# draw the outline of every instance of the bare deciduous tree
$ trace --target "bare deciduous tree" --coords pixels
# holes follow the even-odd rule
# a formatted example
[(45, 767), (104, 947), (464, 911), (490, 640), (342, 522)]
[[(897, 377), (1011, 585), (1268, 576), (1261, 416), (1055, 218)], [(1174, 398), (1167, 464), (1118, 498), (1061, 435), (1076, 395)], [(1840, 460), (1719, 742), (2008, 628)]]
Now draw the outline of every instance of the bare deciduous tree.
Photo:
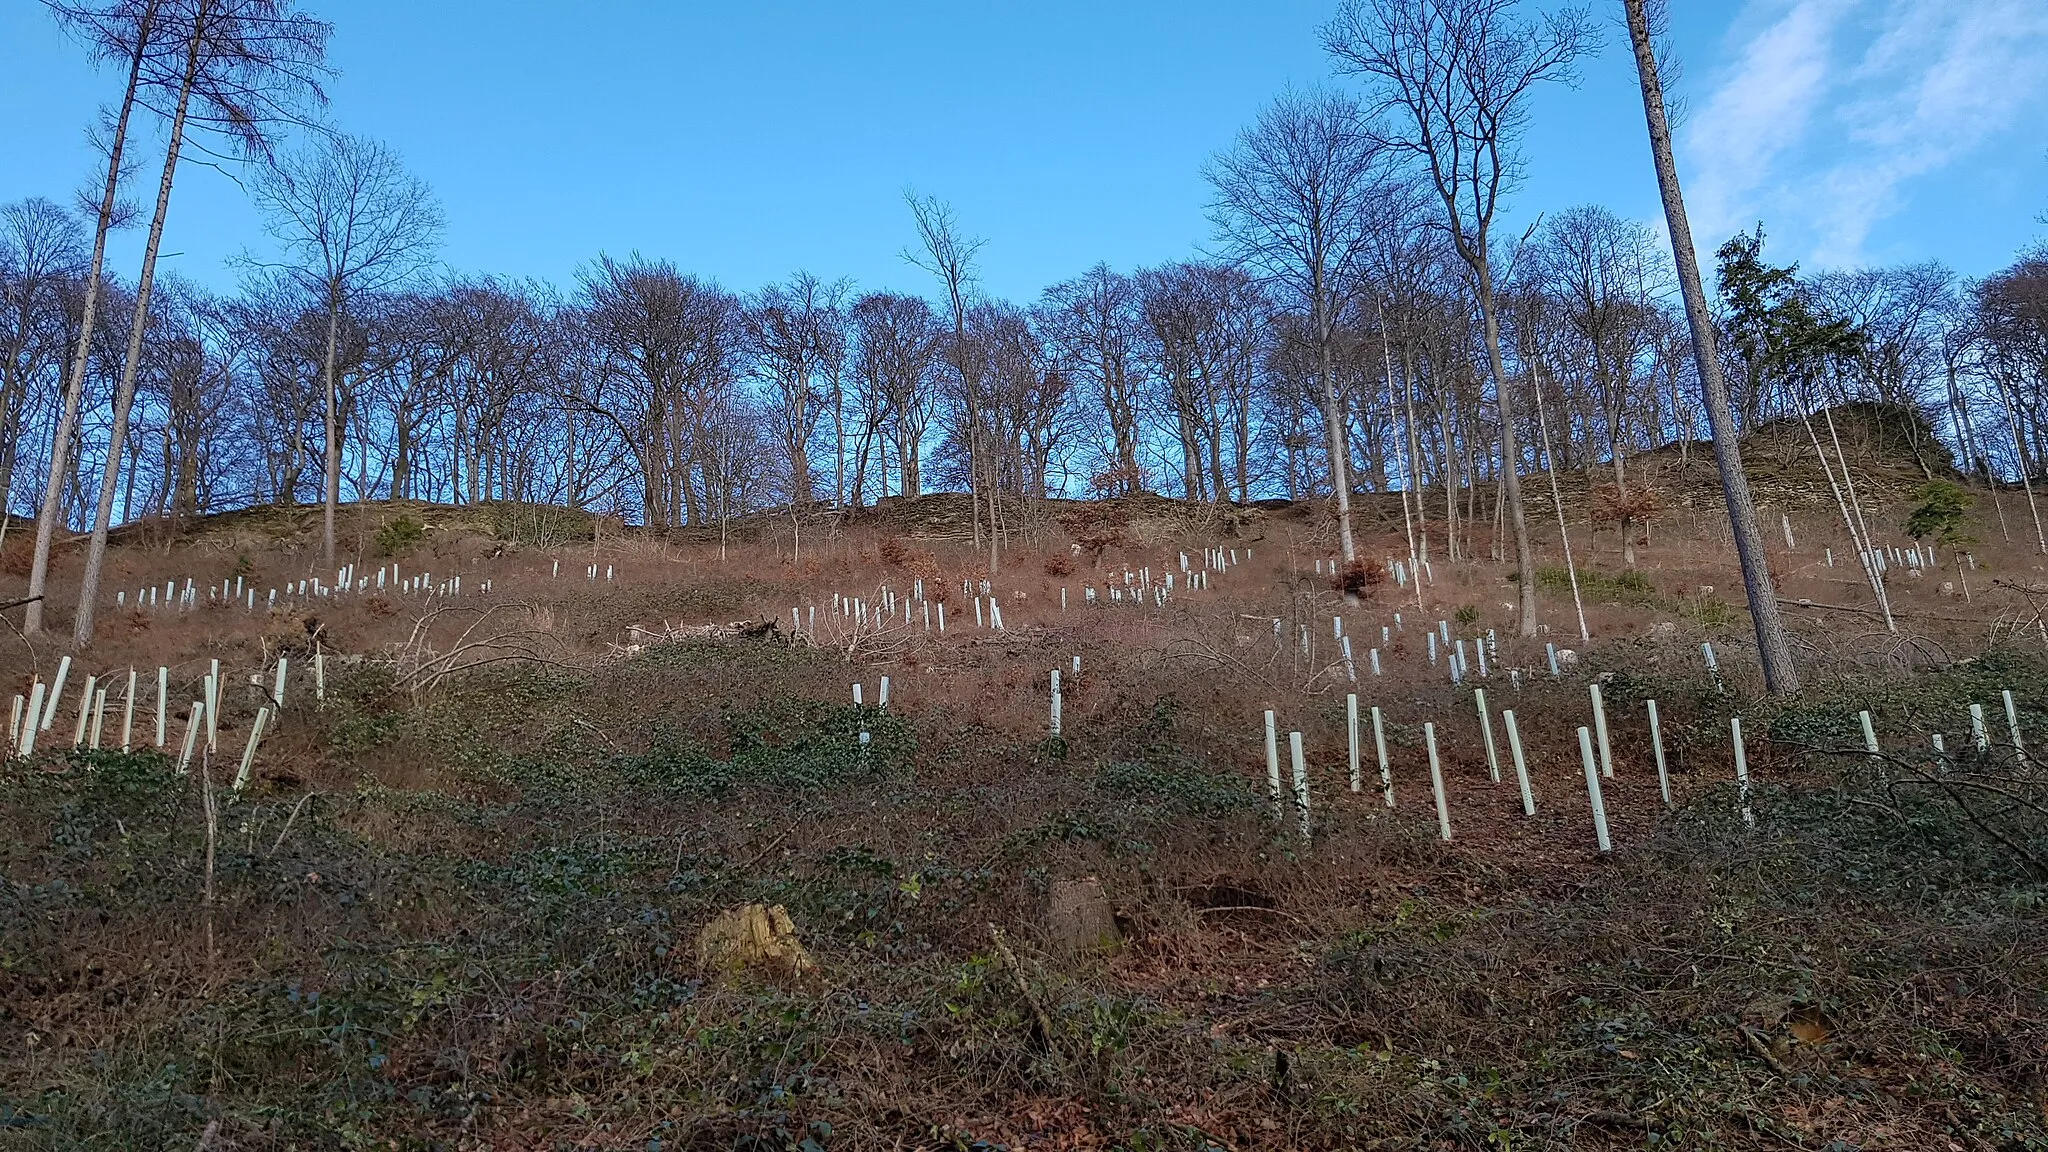
[(1373, 91), (1373, 109), (1395, 125), (1384, 139), (1422, 169), (1443, 203), (1446, 223), (1457, 253), (1471, 269), (1499, 416), (1500, 477), (1518, 555), (1521, 635), (1536, 634), (1535, 568), (1519, 480), (1520, 461), (1515, 404), (1502, 356), (1492, 263), (1493, 225), (1502, 198), (1519, 173), (1515, 142), (1527, 118), (1527, 97), (1539, 82), (1569, 79), (1574, 61), (1593, 44), (1591, 25), (1583, 10), (1562, 8), (1533, 25), (1515, 17), (1513, 0), (1348, 0), (1323, 37), (1342, 71), (1366, 77)]
[[(1639, 370), (1650, 364), (1662, 316), (1656, 293), (1669, 280), (1655, 252), (1655, 235), (1644, 225), (1624, 220), (1599, 206), (1578, 206), (1545, 219), (1526, 272), (1533, 291), (1549, 297), (1562, 323), (1558, 338), (1569, 346), (1571, 371), (1582, 378), (1589, 416), (1597, 411), (1614, 480), (1616, 515), (1625, 564), (1636, 564), (1635, 537), (1626, 463), (1630, 450), (1629, 424), (1643, 406), (1630, 402)], [(1594, 420), (1586, 420), (1589, 441)]]
[(571, 393), (570, 402), (615, 428), (639, 468), (644, 522), (651, 526), (701, 521), (729, 503), (715, 479), (721, 465), (705, 456), (712, 430), (743, 407), (728, 398), (739, 373), (744, 337), (740, 300), (717, 285), (680, 272), (670, 263), (635, 256), (623, 261), (604, 256), (583, 272), (584, 322), (604, 356), (597, 388)]
[(938, 390), (934, 378), (946, 339), (939, 318), (927, 302), (916, 297), (876, 292), (860, 298), (852, 308), (856, 336), (855, 375), (861, 386), (880, 394), (883, 422), (890, 430), (897, 458), (899, 492), (907, 497), (921, 494), (921, 463), (926, 432), (933, 414)]
[(56, 203), (39, 197), (0, 206), (0, 501), (11, 496), (31, 395), (50, 372), (63, 370), (66, 335), (63, 328), (66, 289), (80, 277), (85, 266), (85, 251), (78, 222)]
[(1139, 460), (1142, 369), (1137, 356), (1139, 331), (1138, 290), (1131, 280), (1100, 263), (1080, 277), (1053, 285), (1045, 291), (1041, 306), (1046, 335), (1056, 345), (1079, 382), (1089, 385), (1100, 401), (1103, 426), (1109, 435), (1108, 466), (1102, 472), (1106, 494), (1126, 494), (1136, 489), (1143, 480)]
[(1211, 161), (1205, 173), (1217, 194), (1209, 214), (1225, 247), (1307, 317), (1306, 335), (1315, 358), (1342, 557), (1348, 565), (1358, 558), (1350, 514), (1349, 450), (1345, 416), (1332, 363), (1338, 341), (1337, 325), (1348, 297), (1356, 291), (1365, 240), (1365, 217), (1369, 201), (1386, 194), (1382, 156), (1356, 102), (1331, 91), (1288, 94), (1267, 107), (1231, 150)]
[(289, 273), (322, 304), (327, 328), (322, 365), (324, 404), (323, 499), (323, 560), (330, 567), (334, 564), (336, 511), (340, 491), (343, 405), (337, 359), (342, 322), (353, 299), (383, 291), (414, 276), (430, 259), (443, 222), (440, 210), (424, 184), (406, 172), (398, 156), (379, 143), (356, 136), (327, 136), (267, 169), (256, 187), (257, 202), (269, 219), (269, 229), (290, 254)]
[(1217, 439), (1210, 426), (1212, 413), (1209, 330), (1212, 325), (1211, 302), (1195, 265), (1171, 265), (1141, 274), (1142, 308), (1149, 360), (1154, 364), (1164, 402), (1164, 420), (1180, 450), (1183, 495), (1190, 500), (1202, 499), (1205, 493), (1205, 446)]
[(992, 573), (999, 569), (999, 522), (996, 486), (986, 460), (993, 447), (981, 444), (982, 413), (978, 409), (981, 386), (967, 340), (969, 293), (976, 276), (975, 259), (986, 240), (964, 235), (950, 206), (934, 197), (920, 197), (906, 190), (905, 197), (918, 230), (920, 248), (905, 250), (902, 258), (937, 277), (945, 290), (954, 332), (947, 356), (958, 374), (959, 391), (969, 408), (966, 421), (969, 432), (967, 450), (971, 501), (974, 506), (974, 540), (977, 550), (982, 542), (980, 495), (987, 493), (989, 565)]
[(834, 393), (843, 371), (846, 343), (842, 302), (848, 288), (844, 281), (827, 284), (808, 272), (798, 272), (785, 283), (765, 287), (743, 314), (757, 368), (772, 388), (776, 402), (771, 411), (789, 467), (789, 499), (792, 504), (809, 504), (815, 497), (809, 450), (829, 396), (835, 420), (835, 504), (844, 499), (845, 469), (842, 398)]

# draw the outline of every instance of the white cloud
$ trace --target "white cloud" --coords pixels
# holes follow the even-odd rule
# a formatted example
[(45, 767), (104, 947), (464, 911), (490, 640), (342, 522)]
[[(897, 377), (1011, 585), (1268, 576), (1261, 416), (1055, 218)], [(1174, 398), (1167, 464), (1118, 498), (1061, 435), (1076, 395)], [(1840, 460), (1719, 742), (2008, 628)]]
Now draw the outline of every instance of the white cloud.
[(1738, 44), (1732, 65), (1718, 78), (1685, 144), (1698, 193), (1695, 226), (1703, 238), (1721, 238), (1761, 218), (1804, 250), (1788, 253), (1825, 266), (1860, 263), (1872, 229), (1903, 206), (1913, 181), (1966, 159), (2027, 117), (2041, 116), (2048, 75), (2037, 63), (2048, 44), (2048, 4), (2033, 0), (1752, 0), (1738, 24), (1762, 28)]
[(1740, 23), (1764, 25), (1741, 46), (1737, 59), (1691, 120), (1686, 150), (1693, 174), (1689, 197), (1695, 229), (1711, 237), (1723, 237), (1748, 224), (1756, 192), (1771, 180), (1782, 155), (1805, 139), (1813, 113), (1828, 93), (1832, 39), (1855, 0), (1754, 0)]

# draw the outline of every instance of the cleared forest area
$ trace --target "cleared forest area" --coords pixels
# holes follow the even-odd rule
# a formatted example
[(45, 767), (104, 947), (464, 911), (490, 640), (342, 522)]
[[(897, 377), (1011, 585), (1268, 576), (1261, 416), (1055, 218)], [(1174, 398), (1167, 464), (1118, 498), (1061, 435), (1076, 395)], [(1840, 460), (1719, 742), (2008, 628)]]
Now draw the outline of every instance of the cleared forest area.
[[(2048, 741), (2048, 662), (2030, 598), (2041, 560), (2022, 538), (2002, 544), (1980, 489), (1969, 519), (1986, 537), (1965, 557), (1886, 569), (1899, 631), (1885, 630), (1816, 466), (1758, 470), (1794, 541), (1773, 554), (1809, 688), (1794, 702), (1764, 698), (1705, 465), (1673, 466), (1631, 568), (1611, 530), (1592, 534), (1583, 479), (1566, 502), (1592, 643), (1565, 629), (1515, 638), (1513, 568), (1476, 539), (1465, 560), (1431, 559), (1417, 586), (1382, 566), (1348, 603), (1326, 504), (1215, 507), (1153, 497), (1016, 510), (1011, 567), (984, 590), (962, 496), (929, 496), (850, 517), (767, 515), (692, 540), (538, 506), (349, 505), (342, 535), (365, 543), (347, 591), (321, 569), (318, 509), (266, 509), (117, 540), (110, 569), (122, 586), (201, 590), (188, 605), (126, 606), (73, 671), (41, 748), (4, 768), (6, 1116), (31, 1143), (182, 1144), (207, 1126), (232, 1147), (1274, 1147), (2027, 1147), (2040, 1140), (2042, 775), (2031, 748)], [(1912, 455), (1850, 456), (1873, 522), (1898, 523), (1926, 482)], [(1400, 509), (1359, 505), (1361, 549), (1401, 559)], [(1571, 614), (1558, 538), (1541, 539), (1543, 603)], [(1581, 759), (1597, 686), (1611, 776)], [(153, 727), (158, 664), (174, 701), (161, 751)], [(198, 711), (219, 659), (216, 745)], [(1277, 713), (1279, 790), (1268, 777), (1265, 712)], [(21, 691), (36, 670), (14, 645), (3, 668)], [(1730, 720), (1743, 724), (1746, 780), (1736, 775)], [(128, 668), (140, 669), (139, 712), (125, 717)], [(1286, 733), (1305, 749), (1297, 787)]]
[[(2016, 146), (2045, 27), (1995, 5), (1691, 5), (1675, 29), (1658, 1), (1333, 0), (1306, 42), (1323, 76), (1244, 34), (1274, 6), (1186, 4), (1136, 20), (1120, 6), (680, 5), (602, 13), (357, 1), (345, 37), (299, 0), (43, 0), (63, 52), (1, 50), (0, 93), (33, 71), (35, 118), (88, 122), (80, 193), (45, 136), (1, 182), (0, 375), (0, 1149), (1312, 1150), (2048, 1150), (2048, 250), (2013, 230)], [(1681, 43), (1720, 62), (1697, 119), (1664, 93)], [(329, 116), (351, 50), (350, 115), (411, 142), (414, 158)], [(233, 190), (191, 213), (195, 165)], [(1562, 159), (1599, 187), (1534, 181)], [(1151, 144), (1202, 141), (1168, 174)]]

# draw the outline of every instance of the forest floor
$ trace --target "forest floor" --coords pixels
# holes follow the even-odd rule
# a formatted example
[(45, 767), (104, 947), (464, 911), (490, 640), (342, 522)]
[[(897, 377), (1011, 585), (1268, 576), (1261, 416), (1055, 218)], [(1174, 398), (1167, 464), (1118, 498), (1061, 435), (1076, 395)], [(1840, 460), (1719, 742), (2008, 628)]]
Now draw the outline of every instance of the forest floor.
[[(2047, 585), (2022, 493), (1978, 493), (1976, 564), (1890, 571), (1900, 632), (1883, 629), (1823, 480), (1758, 455), (1765, 519), (1808, 690), (1792, 700), (1763, 699), (1710, 461), (1640, 461), (1662, 501), (1628, 568), (1612, 528), (1588, 534), (1584, 478), (1562, 478), (1592, 642), (1580, 641), (1545, 477), (1529, 478), (1545, 633), (1516, 636), (1512, 566), (1491, 558), (1491, 491), (1473, 492), (1469, 559), (1443, 555), (1441, 492), (1427, 584), (1380, 583), (1349, 605), (1317, 569), (1335, 549), (1325, 507), (1202, 508), (1156, 498), (1018, 509), (993, 587), (1005, 628), (979, 627), (959, 581), (987, 578), (962, 497), (926, 497), (847, 517), (761, 518), (731, 532), (658, 537), (559, 509), (375, 504), (344, 508), (342, 553), (388, 587), (267, 605), (267, 589), (322, 578), (316, 509), (262, 509), (207, 519), (173, 538), (138, 525), (113, 552), (101, 638), (81, 655), (41, 751), (0, 765), (0, 1147), (823, 1149), (2048, 1148), (2048, 779), (2007, 731), (2007, 689), (2028, 748), (2048, 745), (2048, 662), (2030, 589)], [(1613, 776), (1600, 780), (1613, 851), (1599, 852), (1578, 740), (1598, 684), (1612, 729)], [(1855, 472), (1876, 536), (1894, 546), (1918, 469), (1868, 460)], [(730, 954), (703, 933), (723, 912), (779, 906), (800, 943)], [(1267, 793), (1263, 713), (1305, 745), (1309, 817)], [(833, 597), (908, 596), (920, 577), (948, 622), (854, 626)], [(214, 659), (226, 683), (215, 750), (176, 770), (187, 710)], [(1356, 791), (1347, 761), (1345, 694), (1384, 716), (1394, 803), (1383, 795), (1369, 726)], [(56, 644), (0, 635), (0, 697), (55, 677)], [(1440, 623), (1470, 648), (1496, 633), (1488, 674), (1455, 686), (1423, 638)], [(289, 660), (286, 696), (241, 792), (229, 787), (281, 656)], [(1399, 502), (1367, 501), (1359, 514), (1368, 557), (1406, 557)], [(71, 747), (83, 675), (115, 684), (97, 750)], [(1500, 710), (1515, 711), (1537, 811), (1525, 817)], [(1104, 602), (1130, 571), (1136, 584), (1176, 576), (1171, 597)], [(1451, 839), (1440, 837), (1424, 725), (1434, 725)], [(1664, 803), (1646, 718), (1656, 700), (1673, 797)], [(118, 751), (129, 668), (140, 674), (131, 754)], [(171, 681), (167, 749), (155, 748), (157, 666)], [(1048, 735), (1048, 675), (1063, 670), (1063, 732)], [(1495, 782), (1473, 687), (1485, 687), (1502, 780)], [(396, 579), (464, 580), (459, 597), (391, 588)], [(1729, 721), (1741, 718), (1751, 786), (1737, 785)], [(12, 534), (0, 556), (10, 599), (26, 541)], [(201, 590), (188, 612), (160, 603), (165, 581)], [(1353, 684), (1334, 641), (1335, 617), (1355, 643)], [(70, 549), (59, 553), (55, 604), (76, 577)], [(1549, 675), (1546, 643), (1575, 650), (1563, 676)], [(1883, 752), (1865, 753), (1858, 711), (1869, 710)], [(243, 599), (209, 602), (204, 589), (241, 579)], [(1985, 706), (1988, 750), (1977, 751), (1970, 704)], [(1189, 590), (1179, 556), (1214, 586)]]

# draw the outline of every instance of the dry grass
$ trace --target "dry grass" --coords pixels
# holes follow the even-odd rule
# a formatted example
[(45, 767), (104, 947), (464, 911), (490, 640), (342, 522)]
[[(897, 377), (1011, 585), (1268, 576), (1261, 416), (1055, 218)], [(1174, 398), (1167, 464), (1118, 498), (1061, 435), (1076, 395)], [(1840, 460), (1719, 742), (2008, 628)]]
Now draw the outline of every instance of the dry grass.
[[(270, 615), (223, 606), (136, 614), (79, 661), (81, 673), (169, 664), (178, 702), (217, 656), (234, 684), (286, 651), (300, 670), (251, 794), (225, 797), (209, 904), (202, 791), (151, 756), (52, 753), (0, 775), (0, 1123), (0, 1143), (189, 1147), (216, 1120), (223, 1147), (498, 1147), (1357, 1148), (1855, 1147), (2042, 1147), (2043, 1048), (2040, 779), (2008, 753), (1942, 770), (1917, 754), (1930, 730), (1968, 747), (1967, 704), (2015, 688), (2030, 726), (2048, 723), (2048, 671), (2020, 649), (2027, 594), (1985, 587), (1967, 608), (1923, 578), (1895, 582), (1911, 637), (1876, 636), (1866, 619), (1795, 602), (1858, 606), (1857, 573), (1821, 564), (1827, 519), (1800, 519), (1801, 552), (1779, 560), (1817, 692), (1793, 708), (1759, 704), (1712, 512), (1667, 507), (1635, 577), (1574, 533), (1596, 644), (1564, 683), (1539, 675), (1545, 637), (1517, 637), (1509, 571), (1494, 563), (1438, 564), (1423, 606), (1370, 571), (1407, 551), (1398, 508), (1361, 500), (1361, 605), (1310, 567), (1332, 544), (1326, 524), (1296, 508), (1218, 516), (1199, 532), (1150, 503), (1054, 512), (1012, 542), (996, 584), (1008, 630), (979, 632), (955, 602), (946, 637), (831, 614), (833, 593), (875, 601), (922, 578), (934, 600), (987, 571), (949, 519), (958, 509), (938, 499), (804, 527), (802, 560), (776, 524), (736, 540), (648, 539), (598, 524), (579, 544), (538, 548), (442, 521), (403, 568), (494, 583), (489, 598), (341, 598)], [(711, 980), (690, 959), (696, 928), (745, 901), (785, 904), (826, 975), (819, 988)], [(111, 587), (242, 572), (260, 588), (313, 571), (302, 525), (282, 512), (241, 523), (237, 547), (117, 548)], [(1428, 664), (1422, 633), (1441, 619), (1464, 639), (1499, 634), (1491, 704), (1517, 710), (1540, 807), (1526, 820), (1512, 783), (1493, 785), (1471, 697)], [(1310, 845), (1270, 814), (1260, 737), (1265, 709), (1305, 738), (1315, 803)], [(1617, 853), (1597, 857), (1576, 741), (1590, 676), (1602, 676), (1620, 764), (1605, 792)], [(1162, 608), (1082, 599), (1219, 541), (1250, 559)], [(1096, 877), (1125, 940), (1110, 957), (1070, 956), (1049, 927), (1054, 885)], [(1368, 742), (1363, 792), (1349, 791), (1343, 702), (1353, 689), (1385, 711), (1398, 807), (1384, 808)], [(807, 642), (656, 643), (619, 657), (631, 627), (787, 620), (795, 606)], [(1739, 710), (1751, 729), (1757, 832), (1736, 815), (1726, 721)], [(1456, 839), (1437, 842), (1421, 728), (1436, 722)], [(1646, 744), (1646, 698), (1659, 700), (1679, 807), (1663, 808)], [(328, 707), (312, 708), (299, 655), (315, 634), (331, 657)], [(0, 672), (18, 688), (53, 655), (3, 636)], [(222, 748), (239, 748), (260, 699), (237, 689), (225, 702)], [(1876, 708), (1891, 760), (1853, 756), (1857, 708)], [(1045, 738), (1047, 672), (1064, 671), (1064, 738)], [(1982, 559), (2027, 587), (2028, 553), (1985, 545)], [(1354, 687), (1331, 635), (1340, 613), (1357, 652)], [(1727, 693), (1699, 668), (1701, 639), (1720, 650)], [(1569, 599), (1544, 583), (1547, 618), (1569, 620)]]

